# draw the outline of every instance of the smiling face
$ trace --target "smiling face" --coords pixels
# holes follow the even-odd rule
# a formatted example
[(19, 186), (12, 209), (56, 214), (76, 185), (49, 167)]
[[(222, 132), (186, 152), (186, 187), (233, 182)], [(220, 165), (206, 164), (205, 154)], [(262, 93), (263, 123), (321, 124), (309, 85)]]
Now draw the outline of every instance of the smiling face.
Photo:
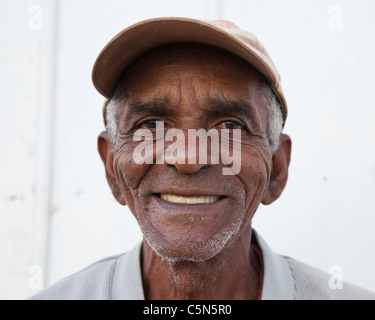
[[(211, 258), (221, 252), (240, 237), (250, 234), (252, 217), (268, 190), (272, 167), (272, 156), (267, 136), (267, 109), (262, 98), (263, 77), (244, 61), (226, 52), (204, 46), (180, 44), (161, 47), (145, 55), (132, 64), (118, 88), (117, 94), (123, 94), (121, 111), (118, 120), (118, 130), (115, 147), (111, 146), (106, 135), (99, 140), (99, 151), (106, 165), (107, 179), (117, 200), (123, 204), (127, 204), (137, 220), (147, 242), (157, 254), (171, 261), (203, 261)], [(241, 129), (241, 171), (236, 175), (223, 175), (222, 167), (230, 167), (221, 162), (217, 164), (190, 164), (186, 161), (179, 161), (175, 164), (138, 164), (134, 162), (134, 150), (140, 142), (133, 141), (135, 130), (145, 128), (154, 130), (155, 121), (163, 121), (166, 130), (176, 128), (187, 134), (189, 129), (206, 129)], [(234, 144), (230, 137), (229, 145)], [(186, 149), (192, 148), (186, 143)]]

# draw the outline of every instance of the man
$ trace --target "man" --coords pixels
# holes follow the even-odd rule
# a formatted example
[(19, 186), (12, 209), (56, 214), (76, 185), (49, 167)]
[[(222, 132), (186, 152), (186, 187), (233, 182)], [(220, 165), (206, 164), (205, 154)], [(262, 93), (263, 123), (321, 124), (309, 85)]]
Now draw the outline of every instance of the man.
[(102, 260), (61, 281), (34, 298), (39, 299), (350, 299), (374, 299), (374, 294), (346, 283), (340, 289), (330, 288), (330, 275), (287, 257), (275, 254), (251, 227), (251, 221), (260, 203), (267, 205), (277, 200), (286, 185), (291, 152), (291, 138), (281, 132), (287, 118), (287, 106), (276, 68), (264, 48), (253, 35), (237, 28), (234, 24), (224, 21), (208, 22), (179, 18), (160, 18), (141, 22), (123, 31), (111, 40), (99, 55), (93, 70), (93, 82), (98, 91), (108, 99), (103, 109), (106, 128), (98, 137), (98, 150), (104, 165), (108, 183), (116, 200), (122, 205), (127, 205), (137, 220), (144, 237), (144, 241), (130, 252)]

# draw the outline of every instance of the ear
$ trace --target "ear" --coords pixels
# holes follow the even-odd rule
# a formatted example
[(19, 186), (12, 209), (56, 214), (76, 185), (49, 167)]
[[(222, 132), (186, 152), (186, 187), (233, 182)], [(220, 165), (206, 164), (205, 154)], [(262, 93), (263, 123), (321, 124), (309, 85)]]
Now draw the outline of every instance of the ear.
[(270, 180), (268, 188), (262, 200), (262, 204), (266, 205), (270, 204), (279, 198), (285, 187), (288, 177), (288, 170), (290, 162), (291, 154), (291, 149), (292, 143), (290, 138), (287, 134), (282, 134), (280, 138), (279, 148), (274, 152), (272, 159), (272, 168)]
[(105, 167), (106, 177), (108, 183), (116, 200), (122, 205), (127, 205), (124, 198), (117, 183), (117, 181), (114, 173), (113, 162), (114, 156), (113, 152), (113, 148), (107, 131), (103, 131), (98, 137), (98, 151)]

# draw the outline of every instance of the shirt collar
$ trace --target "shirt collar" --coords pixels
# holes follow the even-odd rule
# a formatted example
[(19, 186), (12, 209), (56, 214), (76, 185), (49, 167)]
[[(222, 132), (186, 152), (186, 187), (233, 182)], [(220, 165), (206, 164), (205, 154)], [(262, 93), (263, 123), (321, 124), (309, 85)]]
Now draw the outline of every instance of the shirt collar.
[[(263, 257), (264, 274), (261, 300), (292, 300), (294, 297), (294, 281), (287, 261), (281, 256), (273, 252), (261, 236), (253, 229), (253, 234), (259, 247)], [(113, 276), (112, 293), (112, 299), (117, 300), (145, 300), (144, 296), (141, 269), (141, 257), (142, 241), (129, 252), (119, 257), (116, 264)]]
[(142, 242), (140, 242), (129, 252), (120, 256), (116, 263), (113, 275), (112, 290), (112, 300), (145, 300), (144, 296), (142, 280), (141, 267), (141, 262)]
[(271, 249), (261, 236), (253, 229), (253, 237), (255, 237), (257, 243), (262, 253), (263, 259), (264, 271), (263, 286), (261, 300), (293, 300), (294, 296), (294, 282), (288, 262), (281, 256), (273, 252)]

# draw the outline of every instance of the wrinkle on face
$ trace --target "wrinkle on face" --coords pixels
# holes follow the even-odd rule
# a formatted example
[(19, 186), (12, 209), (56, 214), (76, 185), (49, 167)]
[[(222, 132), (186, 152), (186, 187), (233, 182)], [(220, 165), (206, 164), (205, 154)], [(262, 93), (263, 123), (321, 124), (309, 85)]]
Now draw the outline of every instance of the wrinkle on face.
[[(267, 108), (263, 105), (256, 88), (261, 87), (262, 79), (257, 73), (248, 68), (244, 62), (214, 49), (174, 47), (168, 50), (162, 48), (142, 58), (131, 66), (121, 84), (126, 97), (119, 127), (119, 133), (115, 149), (114, 166), (115, 175), (126, 202), (136, 217), (146, 238), (152, 239), (155, 248), (171, 255), (184, 253), (184, 259), (188, 259), (189, 253), (193, 257), (209, 257), (212, 253), (221, 251), (246, 228), (250, 226), (252, 218), (268, 186), (272, 165), (272, 157), (267, 137)], [(203, 128), (207, 130), (215, 124), (212, 104), (214, 100), (229, 104), (233, 101), (246, 101), (250, 107), (249, 111), (253, 124), (247, 122), (247, 126), (254, 128), (254, 134), (243, 134), (241, 141), (241, 172), (234, 176), (222, 176), (221, 171), (223, 164), (205, 166), (193, 174), (186, 174), (178, 170), (176, 166), (148, 164), (136, 165), (132, 158), (132, 153), (137, 143), (132, 140), (133, 124), (142, 118), (142, 114), (135, 116), (128, 107), (136, 101), (153, 101), (166, 101), (171, 111), (167, 115), (162, 113), (154, 115), (172, 126), (183, 130)], [(152, 195), (158, 192), (159, 185), (172, 189), (185, 190), (198, 186), (206, 190), (213, 189), (228, 196), (228, 212), (215, 214), (218, 221), (204, 216), (200, 221), (192, 216), (180, 217), (174, 216), (169, 219), (159, 216), (158, 210), (152, 207)], [(201, 237), (204, 241), (198, 246), (193, 234), (199, 231), (203, 233)], [(166, 229), (172, 235), (170, 239), (163, 233)], [(182, 241), (175, 237), (179, 233)], [(186, 234), (186, 227), (192, 235)], [(233, 145), (233, 139), (228, 143)], [(202, 226), (208, 226), (204, 231)]]

